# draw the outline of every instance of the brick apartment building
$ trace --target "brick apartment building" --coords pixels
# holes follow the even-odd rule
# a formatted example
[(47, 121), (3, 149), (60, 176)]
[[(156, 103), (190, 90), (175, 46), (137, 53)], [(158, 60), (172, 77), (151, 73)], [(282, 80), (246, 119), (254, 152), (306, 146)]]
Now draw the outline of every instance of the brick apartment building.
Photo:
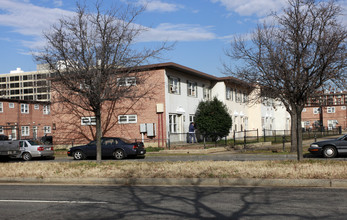
[(327, 127), (329, 129), (335, 128), (341, 126), (342, 129), (345, 130), (347, 129), (347, 91), (342, 91), (340, 92), (323, 92), (309, 99), (306, 106), (303, 110), (302, 115), (302, 126), (307, 129), (310, 128), (317, 128), (321, 126)]
[[(110, 114), (111, 103), (105, 103), (102, 116), (103, 126), (103, 136), (117, 136), (131, 139), (144, 140), (152, 146), (165, 146), (168, 138), (173, 142), (185, 142), (190, 122), (194, 121), (196, 109), (200, 101), (216, 97), (226, 105), (233, 120), (233, 124), (230, 134), (231, 138), (234, 131), (238, 132), (250, 129), (256, 129), (260, 131), (265, 128), (283, 130), (290, 128), (290, 123), (288, 114), (284, 108), (273, 108), (263, 103), (248, 105), (247, 101), (252, 92), (248, 85), (232, 77), (217, 77), (174, 63), (162, 63), (140, 67), (136, 71), (146, 73), (146, 80), (142, 85), (138, 85), (135, 77), (127, 77), (120, 79), (124, 86), (133, 85), (138, 89), (152, 88), (150, 95), (135, 102), (123, 99)], [(19, 137), (52, 135), (55, 144), (68, 144), (82, 142), (93, 139), (95, 132), (95, 117), (91, 114), (61, 103), (56, 103), (55, 93), (51, 91), (48, 95), (52, 101), (50, 108), (50, 114), (44, 114), (44, 109), (50, 103), (31, 101), (15, 101), (3, 99), (3, 111), (0, 123), (4, 134)], [(48, 71), (40, 70), (36, 72), (22, 73), (12, 73), (3, 77), (2, 94), (19, 93), (10, 91), (12, 87), (11, 83), (18, 83), (19, 88), (12, 88), (20, 93), (26, 88), (21, 88), (28, 79), (33, 87), (31, 98), (38, 99), (38, 85), (37, 81), (43, 81), (42, 77), (29, 77), (38, 73), (49, 75)], [(16, 112), (11, 113), (8, 108), (11, 102), (15, 104)], [(7, 98), (22, 99), (21, 95), (17, 95)], [(21, 112), (21, 105), (24, 109), (29, 108), (28, 113)], [(29, 107), (24, 107), (26, 103)], [(45, 85), (49, 85), (48, 81)]]
[(50, 103), (48, 102), (31, 101), (23, 100), (16, 100), (0, 98), (0, 134), (5, 135), (12, 139), (37, 139), (46, 135), (51, 136), (54, 126), (52, 123), (52, 119), (50, 111)]

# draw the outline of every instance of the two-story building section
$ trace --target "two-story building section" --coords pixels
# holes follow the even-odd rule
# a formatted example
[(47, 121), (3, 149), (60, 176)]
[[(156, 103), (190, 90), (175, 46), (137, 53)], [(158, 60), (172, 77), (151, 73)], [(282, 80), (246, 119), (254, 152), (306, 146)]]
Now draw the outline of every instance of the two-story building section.
[(310, 98), (302, 112), (302, 128), (309, 129), (318, 128), (322, 126), (324, 127), (328, 127), (330, 130), (339, 126), (343, 129), (347, 129), (347, 91), (331, 92), (326, 91), (324, 92), (318, 93)]
[(52, 118), (50, 110), (50, 103), (48, 102), (28, 101), (24, 100), (4, 99), (0, 98), (0, 134), (5, 135), (14, 140), (19, 139), (37, 139), (45, 135), (50, 136), (52, 135), (52, 130), (55, 129), (55, 125), (52, 122)]

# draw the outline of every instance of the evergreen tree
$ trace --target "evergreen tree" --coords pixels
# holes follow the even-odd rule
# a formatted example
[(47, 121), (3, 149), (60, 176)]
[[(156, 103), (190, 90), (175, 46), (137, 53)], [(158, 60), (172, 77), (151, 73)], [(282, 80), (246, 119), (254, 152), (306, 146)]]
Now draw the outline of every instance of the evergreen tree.
[(215, 96), (213, 100), (203, 101), (200, 102), (196, 111), (195, 116), (195, 120), (198, 130), (204, 137), (208, 137), (215, 141), (219, 138), (226, 137), (229, 133), (230, 129), (232, 125), (232, 120), (230, 115), (229, 115), (227, 107), (220, 101), (216, 97)]

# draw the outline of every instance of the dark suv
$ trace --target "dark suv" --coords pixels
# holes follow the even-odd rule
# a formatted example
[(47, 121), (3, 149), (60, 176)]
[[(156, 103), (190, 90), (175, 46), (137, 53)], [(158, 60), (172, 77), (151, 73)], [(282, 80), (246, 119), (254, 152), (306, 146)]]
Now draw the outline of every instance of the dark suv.
[[(122, 159), (129, 156), (140, 156), (144, 157), (146, 151), (142, 142), (132, 142), (128, 140), (123, 138), (113, 137), (103, 137), (101, 141), (102, 149), (102, 157), (113, 157), (118, 160)], [(84, 159), (88, 157), (96, 157), (96, 141), (91, 141), (89, 144), (80, 146), (73, 147), (67, 152), (68, 156), (72, 156), (76, 160), (80, 160)]]

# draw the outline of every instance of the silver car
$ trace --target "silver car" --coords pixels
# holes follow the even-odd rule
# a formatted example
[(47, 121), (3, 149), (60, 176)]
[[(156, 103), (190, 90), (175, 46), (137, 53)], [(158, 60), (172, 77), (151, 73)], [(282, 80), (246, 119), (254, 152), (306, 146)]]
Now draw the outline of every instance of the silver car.
[(21, 152), (18, 156), (17, 154), (17, 158), (22, 158), (23, 160), (28, 161), (34, 158), (40, 157), (41, 158), (49, 158), (54, 159), (54, 151), (53, 147), (49, 146), (43, 144), (38, 141), (34, 140), (20, 140), (20, 148)]

